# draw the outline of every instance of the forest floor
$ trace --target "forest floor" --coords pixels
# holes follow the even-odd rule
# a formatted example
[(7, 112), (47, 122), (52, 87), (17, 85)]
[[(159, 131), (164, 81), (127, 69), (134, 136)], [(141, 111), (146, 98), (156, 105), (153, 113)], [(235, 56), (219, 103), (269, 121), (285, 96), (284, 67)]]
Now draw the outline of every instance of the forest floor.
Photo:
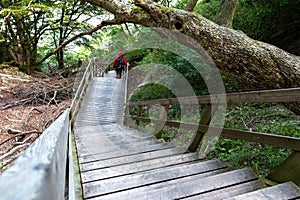
[(14, 67), (10, 67), (0, 66), (0, 174), (11, 165), (11, 164), (29, 145), (33, 143), (46, 128), (70, 105), (73, 93), (74, 77), (64, 78), (58, 74), (47, 75), (43, 73), (36, 73), (31, 76), (29, 76)]

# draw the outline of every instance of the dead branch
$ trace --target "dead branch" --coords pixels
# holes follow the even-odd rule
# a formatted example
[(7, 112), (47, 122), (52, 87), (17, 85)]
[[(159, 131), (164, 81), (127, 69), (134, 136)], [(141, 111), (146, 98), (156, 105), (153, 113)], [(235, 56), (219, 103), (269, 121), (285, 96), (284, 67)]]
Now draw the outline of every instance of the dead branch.
[(35, 110), (39, 112), (39, 113), (43, 113), (44, 112), (40, 110), (34, 107), (30, 109), (30, 110), (26, 115), (25, 121), (25, 125), (26, 127), (31, 113), (32, 112)]
[(4, 105), (3, 105), (1, 109), (4, 110), (5, 110), (12, 107), (20, 105), (20, 104), (25, 102), (31, 99), (29, 98), (25, 98), (27, 99), (23, 99), (18, 101), (8, 103)]
[(5, 118), (9, 121), (13, 122), (17, 122), (18, 123), (23, 121), (21, 120), (10, 119), (9, 117), (5, 116)]
[(15, 147), (7, 153), (3, 155), (0, 157), (0, 161), (7, 157), (12, 155), (20, 149), (22, 148), (31, 145), (28, 143), (21, 145)]
[(56, 98), (57, 92), (58, 91), (55, 91), (53, 96), (50, 100), (47, 106), (48, 108), (49, 106), (50, 105), (52, 101), (54, 101), (57, 107), (57, 102), (55, 98)]
[(22, 133), (17, 134), (8, 138), (0, 143), (0, 146), (9, 141), (17, 137), (26, 135), (31, 134), (41, 134), (41, 132), (40, 131), (32, 130), (34, 131), (30, 131)]
[(21, 145), (25, 144), (25, 143), (31, 139), (32, 139), (33, 135), (30, 136), (23, 141), (21, 142), (16, 142), (13, 144), (14, 146)]
[(15, 130), (9, 129), (7, 131), (8, 134), (19, 134), (23, 132), (19, 130)]

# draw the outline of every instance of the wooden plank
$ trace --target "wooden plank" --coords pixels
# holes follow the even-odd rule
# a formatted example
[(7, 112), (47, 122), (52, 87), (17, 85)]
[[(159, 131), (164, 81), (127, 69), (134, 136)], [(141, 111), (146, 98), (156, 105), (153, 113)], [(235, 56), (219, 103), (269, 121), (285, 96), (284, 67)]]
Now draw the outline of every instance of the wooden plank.
[(173, 145), (169, 143), (158, 143), (160, 144), (156, 144), (147, 146), (143, 146), (134, 148), (124, 149), (120, 149), (106, 153), (89, 154), (89, 155), (79, 157), (79, 162), (80, 164), (92, 162), (98, 160), (104, 160), (112, 158), (116, 158), (130, 155), (134, 155), (136, 154), (149, 152), (156, 151), (160, 150), (165, 149), (173, 148)]
[(131, 102), (127, 104), (130, 106), (137, 106), (152, 105), (179, 104), (179, 101), (181, 105), (186, 104), (195, 104), (199, 103), (199, 104), (222, 103), (252, 103), (275, 102), (296, 102), (300, 101), (300, 88), (289, 88), (287, 89), (265, 90), (248, 92), (234, 93), (212, 95), (198, 96), (197, 98), (198, 102), (195, 102), (193, 98), (191, 97), (173, 98), (167, 99), (147, 100), (149, 101)]
[[(217, 106), (210, 104), (208, 104), (203, 114), (199, 123), (201, 125), (209, 125), (212, 117), (214, 114), (217, 108)], [(187, 151), (191, 152), (195, 152), (197, 149), (203, 137), (205, 132), (203, 132), (197, 131), (194, 135), (192, 141), (189, 146)]]
[(92, 78), (91, 67), (91, 63), (90, 61), (84, 73), (78, 88), (77, 89), (75, 96), (73, 99), (72, 103), (71, 101), (70, 111), (70, 115), (72, 120), (77, 115), (78, 109), (79, 109), (83, 99), (83, 95), (84, 95), (87, 88)]
[(125, 138), (129, 137), (130, 138), (143, 139), (150, 138), (150, 135), (148, 135), (144, 133), (142, 133), (136, 130), (127, 128), (114, 123), (115, 124), (111, 124), (92, 126), (76, 127), (75, 129), (76, 137), (90, 137), (91, 135), (95, 136), (104, 137), (118, 136), (119, 137)]
[(88, 163), (82, 164), (80, 166), (81, 171), (87, 171), (95, 169), (99, 169), (109, 167), (127, 164), (144, 161), (144, 160), (148, 160), (152, 159), (165, 157), (174, 155), (183, 154), (185, 151), (185, 149), (177, 148), (170, 148), (172, 149), (167, 149), (156, 151), (149, 152), (132, 155), (125, 156), (111, 159), (96, 161)]
[(262, 188), (266, 186), (259, 180), (255, 180), (253, 181), (252, 181), (235, 185), (229, 187), (223, 188), (209, 192), (200, 194), (198, 195), (191, 196), (183, 199), (188, 200), (200, 200), (198, 199), (205, 200), (210, 200), (223, 199), (238, 195), (243, 194), (257, 190)]
[(35, 142), (31, 144), (29, 148), (15, 161), (13, 165), (0, 176), (0, 191), (1, 199), (9, 200), (16, 199), (43, 199), (47, 200), (56, 199), (64, 199), (65, 185), (65, 178), (67, 155), (68, 130), (69, 126), (69, 109), (67, 109), (60, 117), (51, 124)]
[(158, 118), (161, 123), (156, 123), (155, 126), (155, 131), (154, 129), (155, 136), (156, 138), (161, 139), (162, 132), (160, 131), (163, 129), (165, 121), (167, 120), (167, 117), (169, 108), (169, 104), (165, 105), (161, 105), (160, 108), (159, 116)]
[(79, 166), (77, 153), (74, 136), (71, 126), (69, 126), (68, 145), (68, 170), (66, 176), (68, 179), (67, 185), (68, 189), (68, 199), (76, 200), (83, 199), (83, 192), (82, 188), (81, 181)]
[(170, 166), (199, 160), (198, 155), (195, 153), (191, 154), (188, 154), (178, 155), (161, 158), (143, 161), (141, 162), (134, 163), (102, 169), (83, 172), (81, 174), (82, 179), (82, 183), (90, 182), (92, 181), (110, 178), (139, 172), (144, 171), (161, 168), (162, 167)]
[[(180, 187), (180, 185), (185, 183), (188, 182), (193, 182), (195, 179), (198, 180), (208, 177), (223, 173), (228, 171), (225, 169), (220, 169), (218, 170), (214, 170), (203, 173), (198, 174), (194, 174), (190, 176), (180, 177), (178, 177), (174, 179), (166, 181), (159, 182), (154, 184), (150, 184), (142, 187), (134, 188), (125, 191), (121, 191), (117, 193), (116, 192), (116, 196), (114, 195), (113, 194), (114, 198), (122, 198), (122, 196), (127, 196), (132, 198), (133, 200), (136, 196), (136, 194), (142, 194), (146, 195), (155, 191), (156, 191), (161, 188), (167, 188), (172, 186), (176, 186), (176, 185)], [(124, 183), (128, 184), (124, 178), (123, 183)], [(108, 196), (111, 194), (107, 194)], [(105, 194), (104, 197), (106, 196)]]
[(278, 147), (285, 148), (297, 151), (300, 151), (300, 138), (298, 138), (286, 136), (271, 134), (255, 132), (246, 131), (242, 131), (233, 129), (223, 128), (222, 131), (221, 136), (222, 136), (234, 139), (239, 139), (251, 142), (261, 143), (262, 144), (266, 144)]
[(78, 151), (78, 155), (81, 156), (89, 155), (93, 154), (102, 153), (112, 152), (112, 151), (128, 149), (137, 148), (143, 146), (158, 144), (159, 143), (155, 140), (138, 141), (132, 140), (126, 141), (116, 140), (118, 139), (113, 140), (109, 138), (84, 137), (82, 138), (78, 138), (76, 139), (76, 143)]
[(128, 199), (178, 199), (194, 195), (208, 192), (243, 183), (252, 181), (258, 179), (254, 172), (250, 169), (241, 169), (207, 177), (199, 179), (194, 179), (176, 184), (174, 181), (170, 186), (160, 187), (155, 187), (150, 190), (146, 192), (132, 194), (130, 190), (118, 193), (115, 193), (103, 196), (92, 198), (93, 200), (102, 199), (106, 200), (111, 199), (109, 200), (116, 199), (120, 199), (124, 200)]
[(105, 139), (109, 139), (115, 141), (113, 142), (124, 141), (137, 141), (135, 142), (141, 141), (145, 141), (150, 140), (154, 141), (156, 139), (151, 135), (147, 135), (139, 133), (136, 133), (132, 131), (123, 131), (125, 130), (120, 131), (106, 130), (102, 130), (101, 126), (96, 126), (95, 128), (91, 129), (81, 127), (81, 129), (80, 130), (76, 129), (76, 139), (85, 138), (97, 138), (97, 140)]
[(206, 161), (173, 166), (164, 168), (147, 171), (125, 176), (117, 177), (109, 179), (87, 183), (88, 184), (83, 184), (84, 192), (85, 190), (84, 197), (87, 198), (113, 193), (139, 187), (146, 186), (152, 184), (163, 182), (193, 175), (198, 174), (202, 174), (204, 178), (204, 176), (212, 175), (208, 172), (220, 173), (225, 171), (226, 167), (222, 161), (218, 160), (209, 160), (211, 161)]
[(226, 199), (229, 200), (255, 200), (253, 199), (262, 200), (275, 200), (273, 199), (280, 200), (284, 200), (300, 198), (300, 190), (295, 184), (291, 182), (286, 182), (288, 183), (283, 183), (275, 186), (259, 190), (249, 193)]
[[(266, 144), (278, 147), (285, 148), (297, 151), (300, 151), (300, 138), (293, 137), (280, 135), (263, 133), (232, 129), (227, 128), (223, 128), (201, 125), (187, 123), (172, 121), (168, 121), (164, 124), (167, 126), (174, 127), (179, 127), (185, 130), (192, 130), (200, 132), (197, 134), (203, 134), (203, 132), (207, 132), (208, 128), (209, 128), (213, 131), (217, 132), (221, 131), (221, 136), (230, 138), (235, 139), (239, 139), (251, 142), (261, 143), (262, 144)], [(141, 121), (148, 122), (152, 121), (154, 123), (159, 120), (145, 118), (140, 118)], [(136, 116), (131, 118), (136, 119)]]

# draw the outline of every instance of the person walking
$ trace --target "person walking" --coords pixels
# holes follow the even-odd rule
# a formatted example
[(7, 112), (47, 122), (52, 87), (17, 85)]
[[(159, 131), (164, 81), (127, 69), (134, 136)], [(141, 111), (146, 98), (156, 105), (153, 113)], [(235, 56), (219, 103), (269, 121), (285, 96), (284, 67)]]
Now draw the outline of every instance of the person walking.
[(125, 52), (121, 51), (117, 54), (119, 55), (114, 59), (113, 64), (113, 68), (115, 69), (116, 73), (116, 78), (119, 79), (120, 79), (122, 75), (122, 71), (124, 70), (127, 65), (127, 62), (125, 58), (124, 57), (124, 53)]

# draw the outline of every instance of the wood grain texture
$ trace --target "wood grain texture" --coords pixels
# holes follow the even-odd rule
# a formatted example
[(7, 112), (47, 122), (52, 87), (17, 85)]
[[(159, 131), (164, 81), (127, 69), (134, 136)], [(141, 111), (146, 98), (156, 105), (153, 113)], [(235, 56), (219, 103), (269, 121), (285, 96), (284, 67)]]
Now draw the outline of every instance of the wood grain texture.
[(66, 170), (67, 148), (68, 135), (69, 121), (69, 108), (48, 128), (44, 132), (15, 162), (12, 167), (11, 167), (0, 176), (0, 189), (1, 199), (9, 200), (16, 199), (43, 199), (47, 200), (60, 199), (64, 199), (65, 185), (65, 174)]
[(291, 182), (287, 182), (287, 183), (280, 184), (275, 186), (256, 191), (255, 191), (230, 198), (226, 199), (227, 200), (275, 200), (273, 199), (280, 200), (295, 199), (299, 199), (300, 197), (300, 190), (296, 185)]

